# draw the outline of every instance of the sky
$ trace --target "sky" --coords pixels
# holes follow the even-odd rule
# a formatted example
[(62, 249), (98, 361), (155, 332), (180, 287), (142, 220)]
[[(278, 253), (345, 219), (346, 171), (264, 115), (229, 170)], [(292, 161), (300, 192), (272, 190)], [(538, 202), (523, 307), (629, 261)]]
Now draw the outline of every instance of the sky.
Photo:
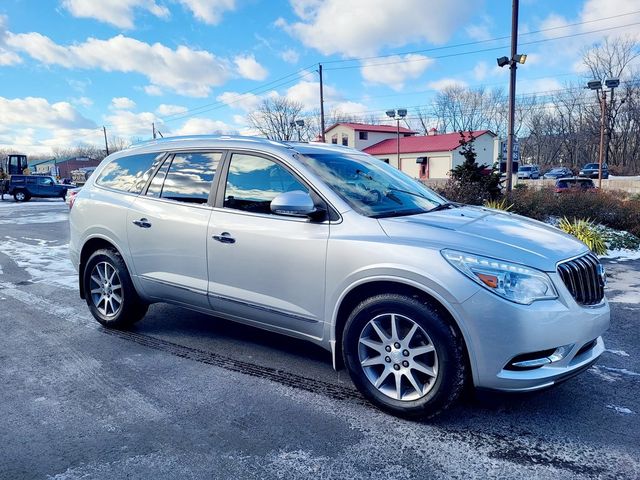
[[(45, 155), (56, 149), (79, 144), (102, 144), (104, 125), (109, 137), (144, 140), (152, 136), (152, 122), (165, 136), (217, 133), (252, 134), (245, 117), (266, 97), (286, 97), (303, 104), (308, 115), (319, 108), (318, 63), (324, 66), (325, 110), (384, 119), (384, 110), (428, 105), (436, 93), (450, 84), (508, 88), (508, 69), (497, 67), (496, 57), (508, 55), (511, 24), (511, 0), (44, 0), (0, 0), (0, 148)], [(527, 62), (518, 69), (518, 95), (565, 89), (568, 82), (585, 81), (580, 52), (607, 36), (631, 35), (640, 38), (640, 3), (636, 0), (520, 0), (519, 52), (528, 54)]]

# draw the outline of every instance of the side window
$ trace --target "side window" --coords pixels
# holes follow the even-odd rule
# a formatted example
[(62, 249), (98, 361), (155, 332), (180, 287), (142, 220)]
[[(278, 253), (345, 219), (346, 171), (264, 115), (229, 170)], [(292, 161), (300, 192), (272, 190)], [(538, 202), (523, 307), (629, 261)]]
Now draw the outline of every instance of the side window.
[(51, 178), (45, 177), (41, 177), (38, 179), (38, 183), (41, 185), (45, 186), (49, 186), (53, 185), (53, 181)]
[(34, 177), (27, 177), (26, 179), (26, 183), (35, 185), (37, 182), (36, 178)]
[(161, 167), (156, 173), (151, 182), (147, 190), (146, 195), (152, 197), (160, 198), (162, 192), (162, 188), (166, 177), (167, 172), (171, 163), (171, 158), (168, 158)]
[(308, 192), (307, 188), (300, 183), (286, 168), (270, 160), (260, 157), (243, 154), (233, 154), (229, 167), (224, 200), (224, 207), (251, 212), (270, 214), (270, 203), (279, 193), (298, 190)]
[(151, 153), (147, 154), (132, 155), (119, 158), (110, 162), (102, 171), (96, 181), (98, 185), (126, 192), (139, 193), (141, 192), (152, 171), (155, 164), (164, 154)]
[(161, 192), (160, 197), (166, 199), (183, 202), (202, 204), (207, 202), (213, 180), (223, 153), (217, 153), (183, 153), (175, 155), (167, 172)]

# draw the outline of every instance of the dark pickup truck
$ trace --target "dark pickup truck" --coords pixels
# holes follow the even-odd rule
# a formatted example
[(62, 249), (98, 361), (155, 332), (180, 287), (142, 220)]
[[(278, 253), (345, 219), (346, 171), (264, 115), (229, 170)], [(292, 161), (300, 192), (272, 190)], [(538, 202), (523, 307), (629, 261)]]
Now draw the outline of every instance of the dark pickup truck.
[(12, 175), (7, 188), (7, 193), (13, 196), (16, 202), (27, 201), (34, 197), (47, 198), (62, 198), (64, 201), (68, 189), (73, 188), (73, 186), (59, 184), (52, 176), (20, 175)]

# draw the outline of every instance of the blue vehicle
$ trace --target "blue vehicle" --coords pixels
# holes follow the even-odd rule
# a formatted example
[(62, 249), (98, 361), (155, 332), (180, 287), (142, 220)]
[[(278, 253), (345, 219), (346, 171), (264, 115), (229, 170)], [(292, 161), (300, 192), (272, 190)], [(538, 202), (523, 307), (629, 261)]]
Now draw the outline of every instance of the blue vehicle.
[(28, 201), (32, 198), (60, 198), (65, 200), (67, 192), (70, 188), (75, 188), (71, 185), (63, 185), (57, 182), (55, 178), (50, 176), (22, 175), (11, 175), (8, 187), (8, 194), (13, 196), (16, 202)]

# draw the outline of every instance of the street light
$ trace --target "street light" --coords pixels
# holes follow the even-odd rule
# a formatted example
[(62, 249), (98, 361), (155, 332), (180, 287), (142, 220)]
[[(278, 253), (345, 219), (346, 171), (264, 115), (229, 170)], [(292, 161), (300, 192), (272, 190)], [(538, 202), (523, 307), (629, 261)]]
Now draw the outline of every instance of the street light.
[(396, 110), (392, 109), (385, 112), (387, 116), (396, 120), (397, 122), (397, 167), (400, 171), (401, 168), (400, 161), (400, 133), (399, 126), (400, 120), (407, 116), (407, 109), (398, 109)]
[(499, 67), (509, 66), (510, 70), (509, 102), (508, 123), (507, 154), (507, 159), (506, 172), (507, 176), (506, 183), (506, 190), (511, 192), (512, 186), (513, 156), (514, 136), (515, 110), (516, 71), (518, 64), (524, 64), (527, 58), (527, 54), (517, 54), (519, 0), (512, 0), (512, 15), (511, 46), (510, 57), (503, 56), (497, 59), (497, 63)]
[[(604, 141), (605, 131), (606, 106), (607, 88), (610, 89), (611, 97), (611, 101), (613, 102), (614, 91), (620, 84), (619, 78), (613, 78), (605, 79), (604, 84), (606, 88), (603, 88), (602, 81), (600, 80), (592, 80), (587, 82), (586, 88), (596, 91), (601, 110), (600, 133), (600, 139), (598, 163), (598, 185), (600, 189), (602, 186), (602, 172), (603, 158), (605, 154), (605, 145)], [(610, 134), (611, 127), (607, 126), (607, 132), (606, 155), (605, 163), (608, 163), (608, 157)], [(602, 97), (600, 94), (602, 91)]]
[(301, 130), (300, 130), (304, 125), (305, 124), (304, 120), (298, 119), (299, 120), (294, 120), (290, 122), (290, 127), (291, 127), (297, 130), (298, 137), (298, 141), (301, 142)]

